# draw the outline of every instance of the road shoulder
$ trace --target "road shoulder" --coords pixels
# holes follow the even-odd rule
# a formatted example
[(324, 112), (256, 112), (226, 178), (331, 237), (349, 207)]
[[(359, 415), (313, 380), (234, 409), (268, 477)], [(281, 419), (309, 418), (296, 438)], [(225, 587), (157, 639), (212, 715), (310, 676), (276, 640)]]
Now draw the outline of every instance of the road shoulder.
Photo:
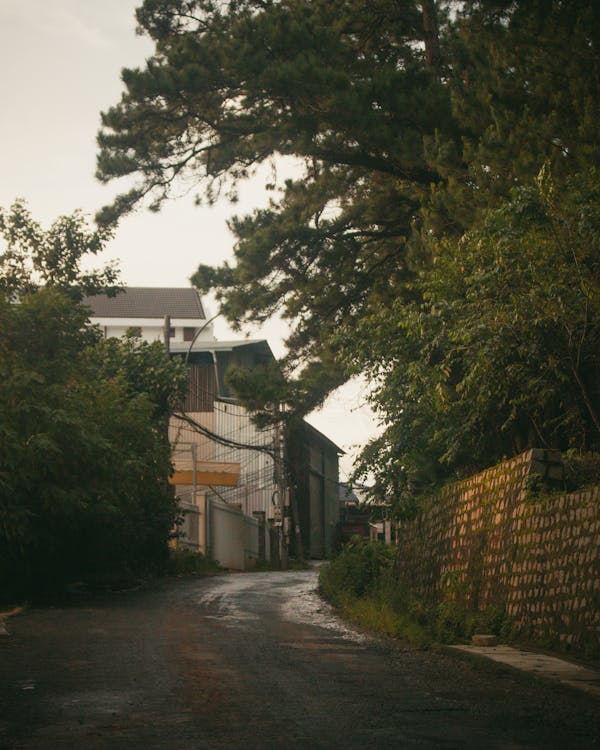
[(523, 672), (527, 672), (546, 679), (559, 682), (600, 698), (600, 670), (589, 665), (541, 652), (513, 646), (503, 645), (484, 646), (474, 645), (454, 645), (447, 648), (452, 651), (464, 653), (474, 657), (495, 661)]

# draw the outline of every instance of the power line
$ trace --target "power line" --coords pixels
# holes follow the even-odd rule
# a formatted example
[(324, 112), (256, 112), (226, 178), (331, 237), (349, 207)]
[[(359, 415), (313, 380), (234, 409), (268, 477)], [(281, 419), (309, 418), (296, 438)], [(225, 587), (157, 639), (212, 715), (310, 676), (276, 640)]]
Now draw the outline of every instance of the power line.
[(219, 444), (228, 447), (249, 450), (253, 450), (266, 453), (275, 459), (275, 451), (263, 444), (250, 444), (242, 443), (220, 435), (205, 427), (187, 414), (182, 412), (175, 412), (171, 415), (176, 419), (183, 421), (193, 427), (194, 431), (204, 435)]

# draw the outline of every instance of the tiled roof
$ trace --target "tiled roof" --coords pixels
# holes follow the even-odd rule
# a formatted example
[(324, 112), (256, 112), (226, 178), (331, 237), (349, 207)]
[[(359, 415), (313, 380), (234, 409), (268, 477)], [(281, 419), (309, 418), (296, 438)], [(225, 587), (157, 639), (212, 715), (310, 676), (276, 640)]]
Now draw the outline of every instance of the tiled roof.
[(162, 318), (169, 314), (171, 318), (196, 319), (206, 319), (199, 294), (194, 288), (163, 288), (141, 287), (126, 287), (113, 298), (103, 294), (87, 297), (83, 300), (83, 304), (91, 308), (93, 317), (112, 318)]

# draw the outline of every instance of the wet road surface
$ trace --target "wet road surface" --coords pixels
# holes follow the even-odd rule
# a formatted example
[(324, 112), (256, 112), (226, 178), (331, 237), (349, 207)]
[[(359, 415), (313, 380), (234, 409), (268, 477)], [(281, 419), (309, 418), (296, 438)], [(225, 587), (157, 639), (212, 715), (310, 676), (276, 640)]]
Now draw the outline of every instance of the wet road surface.
[(8, 622), (11, 635), (0, 638), (0, 748), (56, 749), (153, 748), (208, 750), (224, 748), (305, 750), (411, 748), (591, 748), (600, 746), (600, 700), (502, 667), (373, 638), (341, 623), (316, 593), (316, 572), (228, 574), (211, 579), (193, 578), (165, 580), (145, 590), (82, 600), (65, 607), (32, 609)]

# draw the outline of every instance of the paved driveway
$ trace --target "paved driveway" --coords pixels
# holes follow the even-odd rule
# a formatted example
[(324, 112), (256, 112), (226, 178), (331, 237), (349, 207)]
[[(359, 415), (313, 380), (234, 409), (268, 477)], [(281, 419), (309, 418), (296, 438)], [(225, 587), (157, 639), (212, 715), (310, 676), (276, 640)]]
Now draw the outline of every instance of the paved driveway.
[(185, 578), (162, 581), (145, 590), (77, 601), (65, 607), (33, 609), (8, 621), (9, 636), (0, 637), (0, 748), (50, 749), (81, 748), (255, 749), (260, 748), (290, 750), (392, 748), (589, 748), (598, 746), (600, 702), (595, 698), (500, 666), (373, 639), (341, 623), (315, 593), (316, 573), (310, 571), (225, 575), (210, 579)]

